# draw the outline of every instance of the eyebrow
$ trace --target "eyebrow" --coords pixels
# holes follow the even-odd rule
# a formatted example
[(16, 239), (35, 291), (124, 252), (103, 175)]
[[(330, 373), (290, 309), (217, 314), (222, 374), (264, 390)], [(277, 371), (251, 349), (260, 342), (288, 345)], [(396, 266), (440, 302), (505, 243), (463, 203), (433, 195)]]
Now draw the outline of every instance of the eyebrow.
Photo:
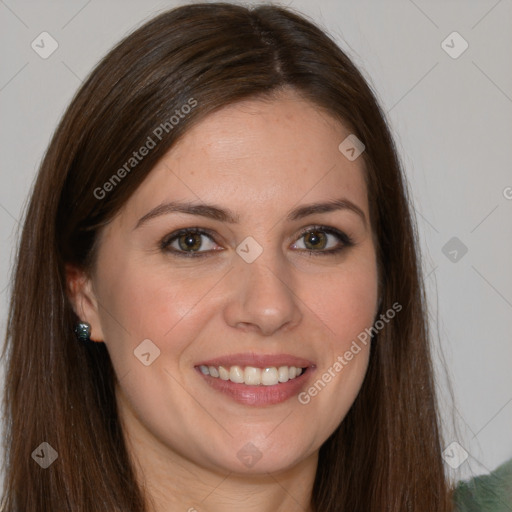
[[(200, 216), (223, 222), (234, 224), (239, 223), (239, 216), (230, 210), (213, 205), (205, 204), (198, 204), (173, 201), (159, 205), (151, 210), (139, 219), (134, 229), (138, 228), (150, 220), (162, 215), (173, 213), (181, 213)], [(358, 215), (367, 228), (367, 219), (362, 209), (351, 201), (345, 198), (342, 198), (325, 202), (313, 203), (297, 207), (290, 211), (286, 217), (287, 221), (296, 221), (311, 215), (316, 214), (327, 213), (340, 210), (345, 210), (350, 211)]]

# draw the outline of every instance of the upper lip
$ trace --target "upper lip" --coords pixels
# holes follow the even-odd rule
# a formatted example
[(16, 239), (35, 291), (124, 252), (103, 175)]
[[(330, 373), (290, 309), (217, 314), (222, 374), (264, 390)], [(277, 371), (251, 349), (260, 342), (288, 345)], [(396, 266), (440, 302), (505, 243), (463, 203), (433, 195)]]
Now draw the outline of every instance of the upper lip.
[(236, 365), (243, 366), (250, 366), (263, 368), (285, 366), (293, 366), (302, 368), (313, 367), (314, 363), (309, 360), (288, 354), (267, 354), (245, 353), (232, 354), (207, 360), (197, 364), (197, 366), (219, 366), (228, 367)]

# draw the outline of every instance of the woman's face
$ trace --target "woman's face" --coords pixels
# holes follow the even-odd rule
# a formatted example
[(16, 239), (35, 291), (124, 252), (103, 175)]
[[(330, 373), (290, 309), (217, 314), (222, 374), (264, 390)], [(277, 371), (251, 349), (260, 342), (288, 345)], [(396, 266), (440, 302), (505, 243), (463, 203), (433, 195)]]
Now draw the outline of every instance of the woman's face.
[[(367, 368), (369, 347), (356, 338), (373, 323), (377, 310), (377, 265), (361, 157), (350, 162), (337, 147), (351, 132), (291, 91), (272, 101), (250, 100), (221, 109), (190, 129), (156, 166), (113, 221), (102, 231), (96, 264), (81, 317), (92, 324), (92, 339), (105, 341), (118, 379), (117, 399), (124, 428), (130, 439), (162, 457), (184, 460), (203, 467), (241, 473), (261, 473), (288, 469), (313, 456), (343, 419), (357, 396)], [(297, 377), (291, 367), (306, 368)]]

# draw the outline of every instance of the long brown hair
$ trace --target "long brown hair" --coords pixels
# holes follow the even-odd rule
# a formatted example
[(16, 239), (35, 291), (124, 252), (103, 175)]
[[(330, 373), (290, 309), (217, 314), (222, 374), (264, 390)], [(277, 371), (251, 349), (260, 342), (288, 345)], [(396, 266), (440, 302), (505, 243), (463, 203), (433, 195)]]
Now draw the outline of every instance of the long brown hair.
[[(439, 424), (430, 354), (425, 297), (419, 266), (418, 244), (405, 182), (390, 131), (374, 94), (352, 62), (326, 34), (302, 16), (281, 7), (266, 5), (250, 8), (230, 4), (212, 3), (182, 6), (157, 16), (122, 41), (99, 63), (77, 93), (58, 126), (44, 158), (31, 193), (17, 255), (5, 348), (7, 363), (5, 404), (6, 468), (3, 511), (143, 512), (145, 504), (144, 490), (137, 485), (118, 419), (114, 394), (115, 376), (104, 343), (78, 344), (72, 329), (77, 319), (67, 295), (65, 268), (66, 262), (88, 270), (94, 265), (95, 243), (102, 227), (109, 222), (169, 148), (193, 125), (218, 108), (252, 97), (267, 97), (288, 86), (343, 123), (365, 144), (364, 160), (372, 226), (376, 235), (383, 312), (397, 301), (404, 309), (373, 338), (368, 371), (358, 397), (340, 426), (321, 447), (312, 500), (315, 511), (405, 512), (451, 511), (449, 491), (441, 456)], [(126, 173), (117, 172), (165, 121), (156, 145)], [(44, 441), (58, 452), (58, 459), (45, 470), (35, 463), (30, 454)], [(175, 124), (168, 120), (193, 99), (197, 103)]]

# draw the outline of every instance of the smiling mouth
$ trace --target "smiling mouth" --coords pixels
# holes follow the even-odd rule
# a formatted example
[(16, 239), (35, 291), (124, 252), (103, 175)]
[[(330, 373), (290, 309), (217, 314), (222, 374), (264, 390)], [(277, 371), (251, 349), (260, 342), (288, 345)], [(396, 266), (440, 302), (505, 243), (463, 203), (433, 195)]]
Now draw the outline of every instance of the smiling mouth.
[(242, 405), (264, 407), (279, 404), (291, 399), (300, 393), (303, 388), (307, 386), (316, 373), (316, 363), (312, 360), (287, 353), (260, 354), (253, 352), (243, 352), (245, 353), (227, 354), (206, 360), (198, 361), (194, 366), (195, 371), (210, 388)]
[(199, 369), (203, 375), (207, 375), (211, 377), (225, 381), (230, 381), (237, 384), (244, 384), (248, 386), (272, 386), (285, 383), (298, 377), (305, 372), (307, 368), (292, 366), (274, 366), (261, 368), (252, 366), (242, 366), (238, 365), (228, 366), (215, 366), (199, 365)]

